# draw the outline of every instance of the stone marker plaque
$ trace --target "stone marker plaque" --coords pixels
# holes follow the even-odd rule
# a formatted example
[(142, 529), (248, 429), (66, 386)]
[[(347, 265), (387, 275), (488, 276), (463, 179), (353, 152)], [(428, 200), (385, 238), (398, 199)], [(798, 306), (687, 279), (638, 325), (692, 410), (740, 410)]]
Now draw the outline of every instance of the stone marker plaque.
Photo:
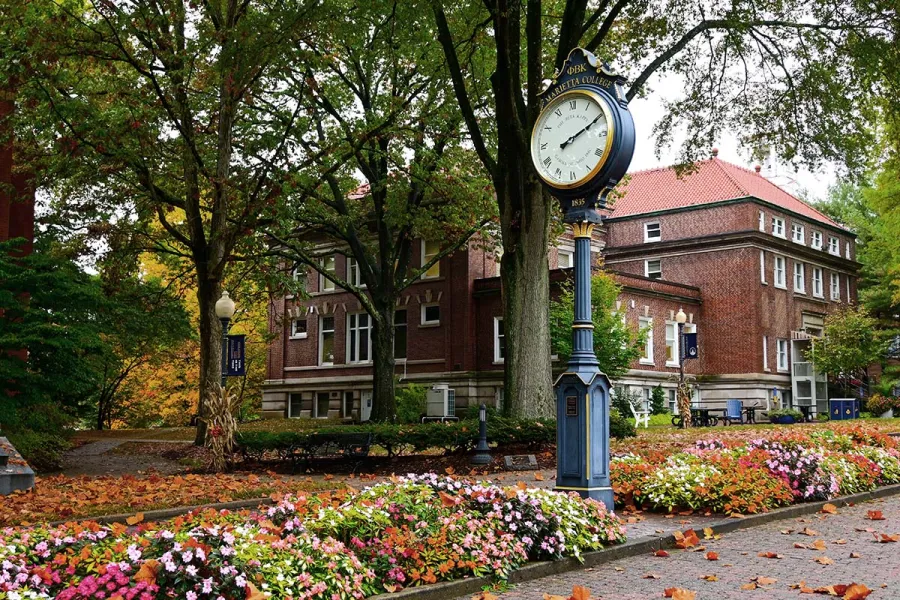
[(14, 491), (31, 489), (34, 485), (35, 473), (5, 437), (0, 437), (0, 496), (8, 495)]
[(506, 469), (511, 470), (522, 471), (529, 470), (535, 470), (539, 467), (535, 455), (510, 455), (504, 457)]

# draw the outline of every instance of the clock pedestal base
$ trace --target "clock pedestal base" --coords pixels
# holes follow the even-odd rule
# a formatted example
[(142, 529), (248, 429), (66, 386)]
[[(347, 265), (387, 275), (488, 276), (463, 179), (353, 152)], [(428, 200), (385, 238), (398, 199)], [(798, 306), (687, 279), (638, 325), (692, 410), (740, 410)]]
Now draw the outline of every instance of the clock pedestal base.
[(566, 219), (572, 226), (575, 236), (575, 299), (573, 329), (573, 351), (566, 372), (559, 377), (555, 385), (557, 408), (557, 476), (556, 489), (560, 491), (576, 491), (582, 496), (602, 501), (609, 510), (613, 510), (613, 494), (609, 477), (609, 380), (599, 369), (598, 362), (593, 350), (593, 325), (591, 317), (591, 268), (590, 243), (594, 224), (601, 220), (595, 210), (577, 215), (578, 222), (573, 222), (574, 215), (568, 214)]

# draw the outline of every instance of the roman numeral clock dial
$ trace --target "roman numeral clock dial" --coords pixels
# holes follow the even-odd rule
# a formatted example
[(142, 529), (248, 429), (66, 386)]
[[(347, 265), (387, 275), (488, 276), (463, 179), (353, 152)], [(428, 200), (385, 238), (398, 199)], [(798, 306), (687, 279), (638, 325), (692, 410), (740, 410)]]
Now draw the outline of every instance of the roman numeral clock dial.
[(533, 130), (531, 150), (533, 161), (541, 178), (550, 186), (561, 189), (574, 188), (588, 183), (600, 170), (609, 156), (613, 133), (613, 123), (609, 107), (599, 95), (587, 90), (573, 90), (561, 94), (543, 109)]

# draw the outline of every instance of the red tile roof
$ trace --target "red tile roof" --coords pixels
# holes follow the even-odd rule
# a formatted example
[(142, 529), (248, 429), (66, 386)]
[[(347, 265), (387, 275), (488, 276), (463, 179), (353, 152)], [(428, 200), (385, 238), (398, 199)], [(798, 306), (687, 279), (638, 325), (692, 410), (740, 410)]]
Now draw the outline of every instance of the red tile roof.
[(816, 209), (772, 183), (760, 174), (716, 158), (696, 163), (696, 170), (679, 179), (673, 167), (662, 168), (631, 173), (629, 182), (616, 190), (625, 194), (616, 199), (610, 216), (614, 218), (706, 204), (751, 196), (770, 203), (813, 220), (837, 227), (841, 226)]

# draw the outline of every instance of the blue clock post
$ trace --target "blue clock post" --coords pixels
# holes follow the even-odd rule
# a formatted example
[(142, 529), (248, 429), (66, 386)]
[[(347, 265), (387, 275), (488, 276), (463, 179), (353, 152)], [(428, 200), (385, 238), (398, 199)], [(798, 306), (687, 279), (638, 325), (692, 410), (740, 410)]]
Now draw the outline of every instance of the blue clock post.
[(600, 371), (593, 345), (593, 326), (591, 312), (591, 241), (594, 228), (603, 221), (597, 209), (605, 207), (607, 196), (628, 169), (634, 150), (634, 127), (623, 88), (624, 80), (614, 74), (588, 51), (577, 48), (572, 51), (551, 85), (541, 95), (541, 112), (532, 133), (532, 157), (535, 168), (550, 193), (559, 200), (565, 216), (564, 220), (572, 229), (575, 239), (573, 349), (566, 371), (555, 382), (557, 409), (557, 472), (556, 489), (580, 494), (603, 502), (609, 509), (613, 509), (613, 494), (609, 477), (609, 378)]

